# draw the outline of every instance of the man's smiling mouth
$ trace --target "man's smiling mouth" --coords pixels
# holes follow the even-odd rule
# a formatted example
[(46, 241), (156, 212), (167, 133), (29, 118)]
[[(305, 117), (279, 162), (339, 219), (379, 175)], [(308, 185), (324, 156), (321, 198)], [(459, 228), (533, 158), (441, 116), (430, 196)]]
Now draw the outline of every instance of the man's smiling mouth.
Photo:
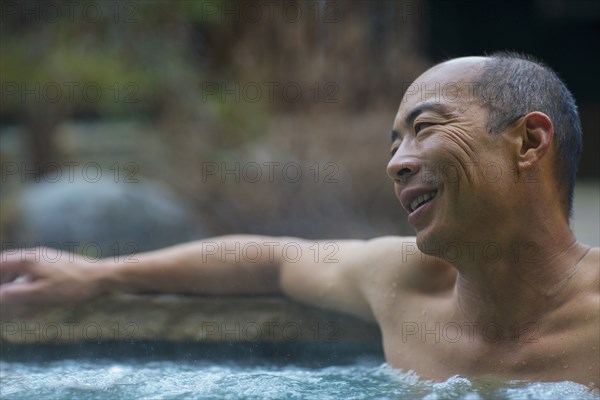
[(421, 195), (417, 197), (413, 200), (412, 201), (410, 205), (410, 209), (411, 213), (418, 209), (418, 208), (422, 206), (433, 199), (437, 194), (437, 190), (432, 191), (432, 192)]

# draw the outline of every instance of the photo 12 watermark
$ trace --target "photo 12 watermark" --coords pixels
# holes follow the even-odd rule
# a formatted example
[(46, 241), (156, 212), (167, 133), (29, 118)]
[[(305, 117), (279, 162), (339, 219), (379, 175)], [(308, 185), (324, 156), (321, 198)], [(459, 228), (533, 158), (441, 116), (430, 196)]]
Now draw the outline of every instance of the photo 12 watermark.
[(139, 245), (133, 241), (122, 243), (116, 241), (112, 243), (106, 248), (95, 242), (63, 241), (65, 242), (54, 242), (36, 243), (32, 246), (28, 246), (26, 243), (10, 242), (3, 242), (0, 248), (0, 262), (18, 261), (23, 262), (45, 262), (52, 263), (67, 262), (71, 263), (75, 261), (76, 256), (80, 255), (86, 262), (95, 263), (103, 259), (111, 258), (113, 262), (128, 263), (138, 263), (139, 261), (136, 256), (139, 252)]
[(309, 84), (302, 84), (298, 82), (291, 81), (285, 82), (267, 81), (263, 82), (248, 82), (242, 83), (236, 82), (214, 81), (206, 81), (201, 84), (201, 102), (240, 103), (252, 103), (265, 102), (270, 104), (277, 103), (297, 103), (302, 101), (306, 101), (314, 103), (337, 103), (340, 101), (339, 94), (340, 87), (338, 83), (329, 81), (327, 82), (313, 82)]
[(201, 167), (201, 175), (202, 183), (206, 183), (210, 181), (216, 181), (222, 183), (255, 183), (264, 182), (273, 183), (277, 182), (286, 183), (297, 183), (304, 179), (316, 183), (339, 183), (339, 167), (337, 163), (329, 161), (327, 162), (316, 162), (309, 164), (303, 164), (296, 162), (266, 161), (264, 162), (219, 162), (202, 162)]
[(404, 93), (402, 102), (406, 102), (409, 98), (416, 99), (420, 102), (430, 101), (435, 102), (439, 102), (443, 101), (448, 103), (467, 104), (474, 102), (479, 102), (483, 104), (493, 104), (499, 99), (504, 97), (503, 91), (509, 92), (513, 89), (507, 85), (492, 81), (466, 81), (448, 82), (444, 81), (442, 82), (424, 82), (420, 83), (412, 82), (402, 82), (400, 90)]
[(419, 249), (416, 243), (408, 242), (403, 242), (401, 246), (402, 262), (405, 263), (417, 255), (423, 263), (431, 261), (435, 258), (440, 258), (452, 263), (461, 261), (470, 263), (483, 262), (490, 264), (496, 263), (501, 261), (531, 263), (535, 263), (540, 261), (540, 246), (535, 242), (528, 242), (518, 243), (507, 248), (502, 246), (498, 243), (491, 241), (482, 242), (472, 241), (459, 242), (457, 241), (452, 241), (441, 244), (425, 244)]
[(13, 21), (23, 24), (46, 24), (65, 23), (69, 24), (80, 23), (96, 24), (109, 22), (113, 23), (134, 24), (139, 22), (139, 1), (95, 0), (35, 1), (1, 0), (0, 5), (0, 22), (5, 23)]
[(288, 343), (301, 342), (318, 342), (335, 343), (339, 341), (339, 327), (334, 321), (322, 322), (317, 321), (310, 323), (267, 321), (263, 322), (228, 322), (204, 321), (201, 325), (200, 330), (197, 336), (201, 339), (207, 341), (230, 342), (284, 342)]
[(438, 343), (442, 342), (455, 343), (460, 341), (464, 342), (473, 343), (481, 339), (488, 343), (512, 342), (525, 343), (534, 343), (538, 342), (539, 325), (533, 322), (521, 323), (515, 323), (511, 326), (507, 328), (492, 322), (487, 323), (469, 322), (431, 322), (403, 321), (401, 324), (401, 337), (402, 343), (407, 343), (413, 341), (417, 341), (421, 343)]
[(123, 104), (140, 102), (139, 94), (140, 86), (135, 82), (120, 82), (116, 81), (109, 84), (91, 81), (85, 82), (72, 81), (60, 82), (51, 81), (47, 82), (34, 81), (30, 82), (5, 81), (0, 84), (0, 96), (1, 104), (16, 103), (22, 105), (28, 105), (44, 103), (62, 103), (66, 104), (87, 103), (94, 104), (104, 101)]
[(139, 164), (130, 161), (120, 162), (115, 162), (108, 165), (103, 165), (97, 162), (62, 161), (64, 162), (31, 163), (23, 162), (0, 162), (0, 182), (4, 184), (12, 180), (17, 180), (22, 183), (30, 182), (41, 183), (52, 183), (63, 182), (74, 183), (79, 181), (83, 181), (87, 183), (96, 183), (105, 178), (117, 183), (140, 183), (138, 176), (140, 169)]
[(245, 23), (250, 24), (265, 23), (269, 24), (280, 22), (295, 24), (303, 22), (329, 24), (340, 22), (342, 9), (337, 1), (331, 0), (324, 1), (318, 0), (311, 0), (294, 2), (267, 0), (238, 1), (232, 0), (209, 0), (198, 3), (196, 11), (199, 12), (200, 20), (204, 22), (233, 23)]
[[(519, 172), (516, 166), (512, 166), (495, 162), (489, 162), (481, 161), (479, 162), (466, 162), (458, 164), (449, 162), (439, 163), (431, 163), (420, 165), (416, 173), (412, 174), (408, 173), (398, 177), (399, 181), (410, 179), (411, 181), (415, 179), (415, 174), (420, 183), (434, 184), (438, 182), (443, 182), (452, 184), (461, 183), (470, 183), (476, 180), (481, 182), (498, 183), (507, 178), (513, 183), (540, 183), (540, 171), (538, 167), (533, 167), (524, 172)], [(391, 132), (392, 142), (391, 157), (393, 158), (402, 140), (396, 130)], [(399, 171), (405, 170), (412, 171), (417, 167), (411, 163), (401, 163), (399, 164), (390, 164), (390, 166)]]
[(23, 343), (50, 344), (54, 343), (69, 344), (84, 342), (90, 343), (95, 342), (136, 340), (140, 328), (136, 322), (115, 322), (109, 325), (104, 322), (102, 323), (92, 321), (88, 322), (50, 322), (23, 321), (19, 322), (0, 322), (0, 341), (3, 343)]
[(330, 264), (340, 262), (336, 256), (339, 251), (339, 244), (333, 241), (321, 242), (314, 242), (309, 245), (301, 245), (300, 243), (291, 241), (283, 243), (275, 241), (267, 241), (259, 242), (253, 241), (241, 243), (239, 242), (232, 242), (201, 241), (202, 258), (202, 262), (205, 263), (211, 259), (215, 259), (223, 263), (228, 261), (252, 263), (281, 260), (288, 263), (298, 263), (302, 260)]

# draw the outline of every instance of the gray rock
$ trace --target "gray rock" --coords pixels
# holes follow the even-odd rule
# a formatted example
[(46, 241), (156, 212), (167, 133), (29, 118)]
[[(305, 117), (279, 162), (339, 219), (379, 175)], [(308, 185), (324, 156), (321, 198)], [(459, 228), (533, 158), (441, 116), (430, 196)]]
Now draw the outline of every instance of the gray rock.
[(22, 193), (14, 235), (19, 245), (56, 247), (96, 257), (100, 251), (102, 257), (142, 252), (205, 237), (209, 234), (203, 229), (202, 224), (194, 214), (177, 195), (164, 186), (140, 179), (137, 183), (116, 183), (109, 177), (103, 178), (96, 182), (83, 180), (80, 173), (74, 175), (81, 178), (70, 181), (67, 177), (57, 182), (46, 182), (27, 185)]

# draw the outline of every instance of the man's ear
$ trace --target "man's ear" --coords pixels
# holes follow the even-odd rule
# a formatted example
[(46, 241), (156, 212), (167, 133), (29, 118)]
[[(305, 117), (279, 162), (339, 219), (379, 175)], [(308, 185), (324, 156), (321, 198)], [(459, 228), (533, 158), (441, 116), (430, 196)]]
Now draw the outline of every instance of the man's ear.
[(518, 145), (516, 157), (517, 166), (520, 171), (525, 171), (535, 166), (546, 155), (552, 144), (554, 135), (554, 130), (552, 121), (546, 114), (539, 112), (532, 112), (522, 117), (517, 129), (513, 132), (516, 136)]

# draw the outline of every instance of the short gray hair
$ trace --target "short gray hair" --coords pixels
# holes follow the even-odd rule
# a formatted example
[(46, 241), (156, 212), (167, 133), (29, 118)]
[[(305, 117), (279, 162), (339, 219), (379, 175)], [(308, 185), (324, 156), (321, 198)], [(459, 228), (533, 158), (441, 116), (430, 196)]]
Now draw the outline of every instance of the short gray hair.
[(573, 199), (576, 174), (582, 150), (582, 128), (574, 98), (566, 86), (552, 69), (530, 56), (509, 52), (500, 52), (489, 55), (483, 66), (482, 72), (474, 86), (474, 94), (476, 99), (488, 109), (487, 130), (491, 133), (499, 133), (515, 120), (531, 112), (537, 111), (545, 113), (552, 121), (554, 128), (554, 139), (557, 161), (555, 171), (559, 188), (563, 194), (561, 199), (564, 205), (568, 216), (572, 217)]

